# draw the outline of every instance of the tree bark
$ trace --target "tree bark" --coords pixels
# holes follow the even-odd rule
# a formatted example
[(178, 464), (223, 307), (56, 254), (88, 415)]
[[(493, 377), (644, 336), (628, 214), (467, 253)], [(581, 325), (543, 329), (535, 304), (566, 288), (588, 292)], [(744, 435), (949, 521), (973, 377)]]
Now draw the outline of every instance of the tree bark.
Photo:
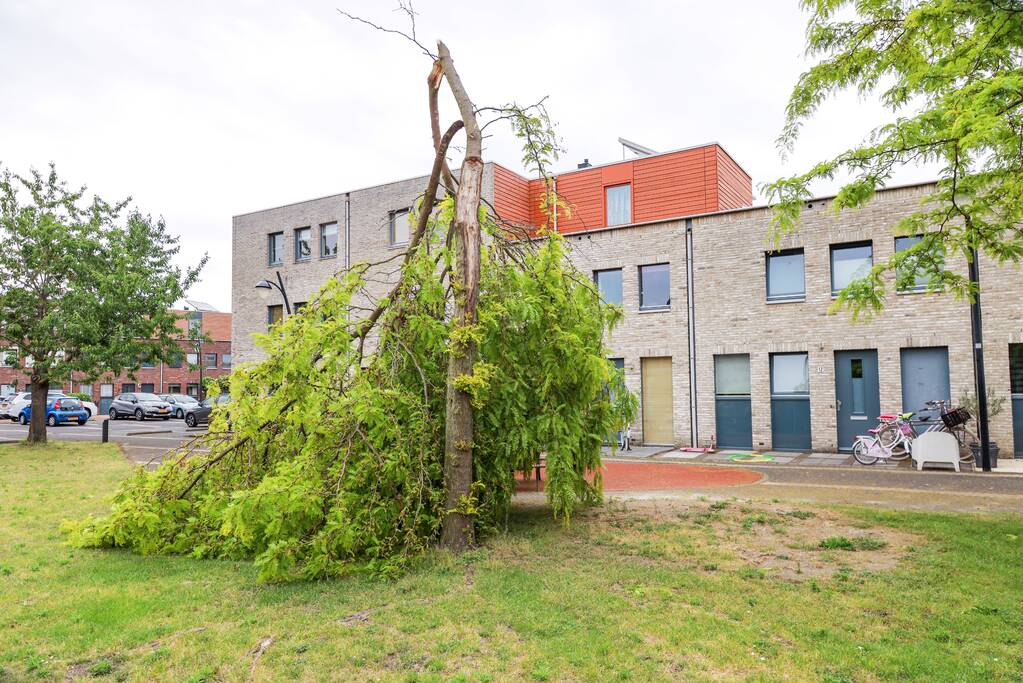
[(31, 397), (31, 413), (29, 429), (27, 440), (29, 444), (41, 444), (47, 442), (46, 421), (46, 407), (49, 388), (49, 380), (42, 378), (39, 372), (34, 369), (31, 375), (32, 386)]
[[(483, 168), (482, 153), (482, 134), (475, 116), (475, 109), (461, 82), (447, 47), (443, 42), (438, 42), (439, 63), (458, 106), (467, 136), (465, 154), (455, 196), (454, 220), (450, 229), (456, 256), (454, 270), (451, 276), (454, 294), (452, 337), (458, 340), (460, 331), (476, 324), (480, 274), (481, 236), (479, 217)], [(471, 341), (450, 344), (447, 380), (444, 470), (446, 511), (442, 524), (441, 546), (456, 552), (465, 551), (474, 541), (473, 517), (464, 511), (465, 501), (470, 496), (473, 479), (473, 456), (474, 416), (469, 394), (455, 387), (460, 377), (472, 375), (475, 346)]]

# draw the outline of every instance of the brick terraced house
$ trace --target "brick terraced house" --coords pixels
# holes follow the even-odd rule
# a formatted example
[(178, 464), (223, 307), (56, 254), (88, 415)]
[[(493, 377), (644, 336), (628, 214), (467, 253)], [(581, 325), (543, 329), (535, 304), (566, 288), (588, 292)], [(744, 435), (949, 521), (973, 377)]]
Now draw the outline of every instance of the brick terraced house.
[[(77, 373), (62, 384), (51, 384), (51, 390), (63, 390), (67, 392), (84, 392), (90, 394), (102, 413), (106, 413), (113, 396), (124, 392), (183, 393), (200, 396), (200, 377), (220, 377), (230, 373), (232, 366), (231, 322), (232, 314), (210, 310), (181, 310), (175, 312), (185, 317), (177, 323), (181, 331), (181, 356), (178, 361), (169, 363), (158, 362), (146, 363), (130, 377), (126, 372), (118, 376), (104, 375), (91, 382)], [(26, 370), (10, 367), (16, 363), (8, 363), (14, 354), (0, 354), (0, 392), (29, 391), (30, 379)], [(201, 325), (201, 330), (210, 341), (204, 341), (197, 350), (188, 339), (188, 325)]]
[[(596, 166), (586, 164), (556, 176), (556, 189), (571, 208), (549, 222), (567, 238), (575, 266), (592, 275), (606, 300), (622, 305), (626, 318), (608, 341), (612, 357), (641, 401), (641, 412), (632, 434), (645, 443), (809, 451), (844, 450), (884, 412), (919, 410), (928, 399), (942, 398), (956, 402), (973, 388), (969, 305), (948, 295), (927, 294), (922, 286), (895, 293), (892, 276), (886, 309), (868, 321), (853, 322), (847, 313), (828, 314), (834, 292), (897, 249), (910, 247), (916, 236), (895, 236), (894, 224), (918, 207), (930, 184), (883, 189), (865, 209), (833, 212), (829, 197), (808, 201), (799, 232), (784, 238), (776, 249), (766, 241), (772, 211), (752, 205), (752, 179), (719, 144), (713, 143)], [(381, 261), (408, 243), (407, 211), (424, 186), (425, 178), (416, 178), (236, 216), (233, 222), (232, 340), (238, 362), (260, 357), (250, 337), (284, 315), (282, 300), (261, 301), (254, 286), (259, 279), (282, 277), (291, 302), (305, 303), (331, 274), (352, 263)], [(991, 434), (1005, 457), (1023, 450), (1023, 272), (981, 259), (986, 361), (989, 390), (1012, 406), (991, 420)], [(504, 219), (536, 227), (547, 220), (538, 207), (543, 186), (498, 164), (487, 163), (482, 195)], [(379, 273), (374, 296), (387, 291), (386, 273)], [(954, 257), (945, 266), (965, 273), (966, 262)]]

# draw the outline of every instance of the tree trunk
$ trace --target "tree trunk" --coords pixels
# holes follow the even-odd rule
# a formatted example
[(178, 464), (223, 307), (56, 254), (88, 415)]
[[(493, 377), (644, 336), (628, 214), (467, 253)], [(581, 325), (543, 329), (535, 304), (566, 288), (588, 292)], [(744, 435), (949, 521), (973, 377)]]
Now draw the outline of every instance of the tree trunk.
[[(451, 228), (456, 257), (454, 271), (451, 276), (454, 294), (454, 306), (451, 337), (459, 340), (461, 330), (476, 324), (480, 274), (481, 240), (479, 217), (483, 168), (482, 153), (482, 134), (475, 117), (475, 110), (461, 82), (448, 50), (442, 42), (438, 42), (439, 62), (459, 109), (467, 137), (466, 149), (455, 197), (454, 219)], [(473, 479), (473, 455), (474, 417), (469, 395), (455, 386), (461, 376), (472, 375), (475, 346), (471, 341), (450, 344), (447, 380), (444, 470), (446, 514), (442, 523), (441, 546), (455, 552), (462, 552), (473, 544), (473, 517), (464, 512), (465, 501), (470, 496)]]
[(32, 444), (41, 444), (47, 442), (46, 421), (46, 407), (49, 388), (49, 379), (43, 379), (37, 371), (33, 370), (31, 377), (32, 384), (31, 399), (31, 416), (27, 441)]

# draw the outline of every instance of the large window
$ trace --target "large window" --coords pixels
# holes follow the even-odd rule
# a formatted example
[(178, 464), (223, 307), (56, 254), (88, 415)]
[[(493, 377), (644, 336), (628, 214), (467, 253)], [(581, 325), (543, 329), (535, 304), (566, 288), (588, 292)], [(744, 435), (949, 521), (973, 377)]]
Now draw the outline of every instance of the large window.
[(188, 383), (186, 387), (186, 392), (188, 396), (198, 397), (199, 393), (199, 387), (198, 383)]
[(204, 353), (204, 367), (209, 368), (215, 369), (217, 366), (217, 353)]
[(805, 298), (804, 253), (802, 248), (768, 253), (766, 274), (767, 284), (767, 301), (801, 301)]
[(2, 348), (0, 351), (0, 367), (16, 367), (18, 363), (17, 348)]
[[(908, 259), (904, 266), (897, 269), (897, 280), (901, 280), (912, 276), (912, 283), (898, 288), (900, 292), (911, 292), (926, 291), (928, 283), (928, 276), (915, 268), (917, 260), (914, 255)], [(922, 241), (923, 237), (920, 235), (895, 237), (895, 248), (896, 252), (901, 252), (909, 250), (915, 245)]]
[(278, 265), (283, 262), (284, 236), (284, 232), (276, 232), (268, 235), (268, 265)]
[(294, 234), (295, 244), (295, 251), (294, 258), (296, 262), (308, 261), (311, 257), (311, 227), (303, 227), (295, 230)]
[(771, 391), (773, 395), (805, 395), (809, 393), (809, 378), (808, 357), (807, 353), (780, 353), (771, 355)]
[(227, 369), (231, 368), (232, 362), (232, 354), (221, 354), (221, 368)]
[(122, 393), (133, 393), (136, 389), (136, 385), (133, 383), (123, 383), (121, 387)]
[(831, 246), (831, 274), (832, 294), (836, 295), (851, 283), (867, 275), (872, 267), (872, 243), (859, 243), (857, 244), (837, 245)]
[(662, 310), (670, 308), (671, 301), (670, 296), (670, 264), (653, 264), (639, 267), (640, 290), (640, 310)]
[(320, 225), (320, 258), (327, 258), (336, 257), (338, 250), (338, 224), (335, 222)]
[(167, 390), (169, 394), (181, 394), (181, 383), (171, 383), (167, 385)]
[(283, 305), (278, 304), (267, 306), (267, 325), (268, 329), (274, 325), (282, 321), (284, 316), (284, 312)]
[(715, 394), (719, 396), (749, 396), (751, 392), (750, 367), (749, 355), (745, 354), (714, 355), (715, 383)]
[(93, 393), (93, 388), (92, 384), (83, 383), (79, 385), (79, 392), (87, 394), (91, 397)]
[(624, 184), (605, 188), (606, 222), (607, 226), (613, 226), (631, 223), (632, 219), (631, 212), (631, 184)]
[(143, 393), (153, 393), (155, 388), (153, 383), (142, 383), (140, 386), (140, 391)]
[(594, 271), (594, 280), (598, 288), (600, 295), (604, 302), (609, 304), (622, 305), (623, 301), (622, 278), (622, 269), (611, 269)]
[(179, 352), (175, 352), (170, 357), (167, 362), (168, 367), (176, 369), (182, 367), (182, 354)]
[(390, 245), (396, 245), (408, 244), (410, 238), (410, 233), (409, 212), (407, 209), (392, 212), (390, 216)]
[(186, 360), (190, 368), (194, 366), (198, 366), (199, 361), (199, 357), (197, 353), (187, 353)]

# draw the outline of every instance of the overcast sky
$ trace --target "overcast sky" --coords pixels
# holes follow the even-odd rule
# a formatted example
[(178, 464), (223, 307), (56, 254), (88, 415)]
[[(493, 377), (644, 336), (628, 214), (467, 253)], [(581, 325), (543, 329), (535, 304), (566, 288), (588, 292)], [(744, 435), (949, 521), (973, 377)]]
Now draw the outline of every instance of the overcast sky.
[[(424, 82), (430, 62), (405, 41), (351, 22), (337, 13), (337, 6), (387, 25), (407, 27), (390, 0), (221, 1), (1, 0), (0, 11), (0, 163), (19, 172), (54, 161), (65, 178), (111, 200), (130, 195), (141, 210), (163, 216), (182, 241), (181, 263), (193, 263), (206, 251), (211, 261), (191, 296), (229, 310), (232, 215), (426, 173), (431, 160)], [(495, 4), (478, 0), (418, 0), (418, 35), (425, 43), (444, 38), (477, 105), (535, 101), (546, 95), (566, 151), (559, 167), (572, 168), (585, 157), (595, 164), (622, 158), (619, 135), (661, 151), (718, 140), (759, 183), (805, 169), (812, 162), (857, 142), (886, 115), (876, 104), (845, 95), (828, 104), (804, 132), (795, 154), (784, 164), (775, 145), (789, 91), (806, 64), (802, 55), (805, 20), (795, 0), (676, 1), (520, 0)], [(508, 131), (493, 126), (485, 156), (518, 170), (518, 145)], [(933, 169), (903, 169), (896, 183), (929, 179)], [(454, 120), (450, 102), (443, 121)]]

